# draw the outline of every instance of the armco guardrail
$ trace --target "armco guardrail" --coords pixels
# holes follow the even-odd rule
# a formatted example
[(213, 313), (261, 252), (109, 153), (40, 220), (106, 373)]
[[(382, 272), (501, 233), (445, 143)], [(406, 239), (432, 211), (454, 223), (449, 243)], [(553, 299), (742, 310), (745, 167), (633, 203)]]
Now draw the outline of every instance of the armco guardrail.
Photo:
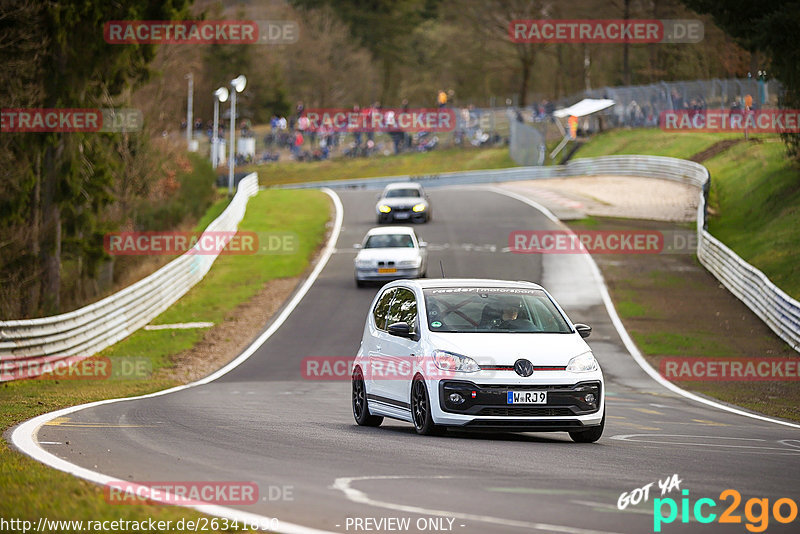
[[(195, 254), (190, 250), (147, 277), (124, 289), (95, 303), (71, 312), (54, 316), (27, 320), (0, 321), (0, 381), (36, 375), (59, 362), (75, 363), (123, 339), (152, 320), (176, 301), (205, 276), (216, 259), (216, 254)], [(253, 173), (240, 181), (237, 192), (224, 212), (207, 227), (206, 232), (221, 231), (234, 231), (244, 216), (248, 199), (258, 192), (258, 176)]]
[(434, 174), (421, 176), (399, 176), (293, 184), (281, 186), (285, 188), (305, 188), (328, 187), (334, 189), (379, 189), (389, 183), (408, 180), (418, 182), (427, 187), (489, 183), (581, 176), (622, 175), (672, 180), (697, 187), (701, 190), (697, 223), (698, 245), (697, 255), (700, 262), (724, 285), (796, 351), (800, 352), (800, 303), (775, 286), (763, 273), (743, 260), (706, 230), (706, 204), (710, 181), (708, 170), (703, 165), (682, 159), (653, 156), (604, 156), (595, 158), (575, 159), (564, 165), (521, 167), (505, 169)]
[(502, 169), (441, 173), (422, 175), (406, 175), (287, 184), (278, 186), (286, 189), (327, 187), (333, 189), (381, 189), (390, 183), (401, 181), (413, 181), (428, 187), (477, 184), (594, 175), (618, 175), (641, 176), (672, 180), (700, 187), (708, 180), (708, 173), (704, 166), (692, 162), (671, 158), (651, 156), (605, 156), (596, 158), (588, 158), (572, 160), (564, 165), (519, 167)]

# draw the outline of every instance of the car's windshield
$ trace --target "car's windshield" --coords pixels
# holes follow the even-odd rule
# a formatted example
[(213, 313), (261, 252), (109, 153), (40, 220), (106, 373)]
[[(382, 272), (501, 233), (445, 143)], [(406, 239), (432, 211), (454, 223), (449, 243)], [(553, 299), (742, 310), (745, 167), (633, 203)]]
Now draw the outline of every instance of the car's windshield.
[(369, 236), (364, 246), (365, 249), (374, 248), (414, 248), (414, 243), (410, 234), (379, 234), (375, 235)]
[(385, 198), (413, 197), (421, 197), (419, 189), (409, 188), (404, 189), (390, 189), (385, 192), (384, 197)]
[(436, 332), (507, 332), (530, 333), (570, 333), (571, 329), (563, 316), (543, 290), (522, 288), (490, 288), (466, 287), (464, 288), (432, 288), (424, 290), (429, 329)]

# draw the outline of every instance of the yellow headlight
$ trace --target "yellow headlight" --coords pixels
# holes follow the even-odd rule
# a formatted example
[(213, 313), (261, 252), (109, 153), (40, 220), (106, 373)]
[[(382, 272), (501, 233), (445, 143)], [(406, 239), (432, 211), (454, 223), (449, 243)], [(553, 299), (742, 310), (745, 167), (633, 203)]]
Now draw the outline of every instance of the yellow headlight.
[(421, 203), (418, 204), (413, 206), (412, 210), (415, 212), (421, 212), (425, 210), (426, 208), (425, 204)]
[(391, 208), (389, 206), (385, 205), (381, 205), (378, 210), (382, 213), (389, 213), (391, 212)]

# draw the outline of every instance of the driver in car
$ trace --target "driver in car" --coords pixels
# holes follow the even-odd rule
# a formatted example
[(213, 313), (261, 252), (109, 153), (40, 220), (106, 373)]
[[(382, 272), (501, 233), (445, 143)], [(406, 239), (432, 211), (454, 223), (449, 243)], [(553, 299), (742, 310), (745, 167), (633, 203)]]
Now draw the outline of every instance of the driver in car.
[(496, 327), (497, 329), (517, 331), (522, 330), (529, 331), (533, 329), (533, 324), (530, 320), (519, 317), (520, 307), (509, 303), (504, 305), (500, 320)]

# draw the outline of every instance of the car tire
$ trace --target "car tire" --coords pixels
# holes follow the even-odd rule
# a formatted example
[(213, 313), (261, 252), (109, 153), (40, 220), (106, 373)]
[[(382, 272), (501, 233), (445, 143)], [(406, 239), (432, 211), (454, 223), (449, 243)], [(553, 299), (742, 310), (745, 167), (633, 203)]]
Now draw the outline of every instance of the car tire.
[(599, 425), (583, 431), (569, 432), (570, 437), (574, 442), (581, 443), (593, 443), (599, 440), (603, 433), (605, 420), (605, 412)]
[(356, 368), (352, 376), (352, 381), (351, 396), (353, 413), (356, 423), (360, 426), (364, 426), (375, 427), (380, 426), (384, 418), (381, 416), (370, 415), (369, 410), (365, 384), (363, 379), (363, 375), (360, 368)]
[(365, 287), (366, 283), (366, 282), (361, 280), (357, 278), (355, 278), (355, 283), (358, 288), (362, 288)]
[(439, 435), (445, 430), (433, 422), (430, 399), (424, 379), (418, 374), (412, 382), (411, 393), (411, 405), (412, 419), (416, 432), (421, 435)]

